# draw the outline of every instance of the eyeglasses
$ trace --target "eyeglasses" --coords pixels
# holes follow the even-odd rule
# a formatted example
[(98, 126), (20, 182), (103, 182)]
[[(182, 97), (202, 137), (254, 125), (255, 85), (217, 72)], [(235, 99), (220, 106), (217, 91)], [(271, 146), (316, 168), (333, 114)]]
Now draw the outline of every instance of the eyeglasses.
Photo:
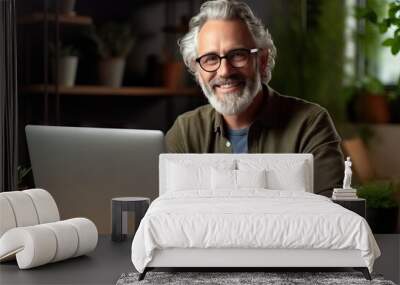
[(217, 53), (212, 53), (206, 54), (196, 59), (196, 61), (204, 71), (209, 72), (214, 72), (218, 70), (221, 64), (221, 60), (225, 58), (232, 67), (239, 68), (246, 66), (248, 62), (251, 55), (258, 52), (259, 50), (258, 48), (250, 49), (240, 48), (242, 49), (237, 49), (229, 51), (226, 55), (220, 57)]

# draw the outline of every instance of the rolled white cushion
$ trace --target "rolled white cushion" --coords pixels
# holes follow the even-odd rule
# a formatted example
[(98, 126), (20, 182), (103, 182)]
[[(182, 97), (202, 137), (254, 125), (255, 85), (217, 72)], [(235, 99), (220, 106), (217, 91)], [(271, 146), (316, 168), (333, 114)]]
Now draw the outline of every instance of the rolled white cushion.
[(20, 269), (26, 269), (39, 266), (51, 262), (56, 253), (57, 245), (56, 237), (51, 229), (39, 225), (35, 226), (23, 227), (14, 228), (6, 232), (0, 239), (0, 260), (9, 258), (16, 254), (17, 262)]
[(35, 208), (38, 215), (39, 224), (48, 223), (58, 221), (60, 220), (59, 212), (56, 204), (53, 198), (49, 192), (45, 190), (41, 189), (29, 189), (22, 192), (28, 194), (34, 203)]
[(0, 194), (0, 237), (6, 232), (10, 229), (14, 228), (17, 226), (14, 214), (9, 201), (4, 197)]
[(87, 253), (95, 249), (97, 245), (98, 239), (98, 232), (96, 227), (94, 223), (88, 219), (84, 218), (72, 218), (74, 219), (69, 219), (62, 222), (68, 223), (75, 227), (78, 234), (79, 241), (78, 242), (78, 247), (75, 253), (74, 257), (82, 255)]
[(71, 224), (64, 221), (49, 223), (42, 226), (47, 227), (52, 230), (56, 237), (57, 243), (57, 247), (56, 252), (51, 262), (56, 262), (62, 260), (67, 259), (74, 256), (78, 248), (78, 244), (79, 240), (78, 234), (74, 227)]
[(91, 251), (96, 247), (98, 239), (97, 229), (93, 222), (84, 218), (75, 218), (63, 221), (26, 227), (22, 227), (14, 228), (6, 232), (0, 239), (0, 261), (8, 260), (15, 255), (20, 269), (26, 269), (36, 267), (47, 263), (60, 261), (68, 258), (75, 257), (85, 254)]
[(28, 226), (35, 225), (39, 223), (38, 219), (38, 215), (36, 209), (30, 196), (22, 191), (12, 191), (8, 192), (4, 192), (0, 194), (6, 198), (9, 202), (15, 216), (16, 224), (17, 227), (23, 227)]

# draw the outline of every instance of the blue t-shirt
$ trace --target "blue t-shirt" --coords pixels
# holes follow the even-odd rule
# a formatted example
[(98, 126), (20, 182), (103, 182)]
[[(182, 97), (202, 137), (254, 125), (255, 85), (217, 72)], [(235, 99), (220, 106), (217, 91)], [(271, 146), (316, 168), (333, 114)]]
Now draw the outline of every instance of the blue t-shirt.
[(249, 128), (244, 128), (242, 129), (236, 130), (228, 129), (228, 138), (232, 145), (233, 151), (233, 153), (247, 153), (248, 151), (248, 132)]

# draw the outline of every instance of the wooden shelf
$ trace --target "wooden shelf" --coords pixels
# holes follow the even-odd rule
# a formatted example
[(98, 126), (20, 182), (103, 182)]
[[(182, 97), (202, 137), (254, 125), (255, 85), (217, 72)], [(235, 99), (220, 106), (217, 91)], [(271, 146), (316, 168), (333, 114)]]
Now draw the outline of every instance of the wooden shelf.
[[(91, 25), (93, 22), (92, 18), (87, 16), (73, 15), (59, 15), (59, 22), (63, 24), (82, 25)], [(27, 24), (40, 23), (45, 21), (45, 14), (43, 13), (33, 13), (33, 14), (19, 18), (18, 21), (19, 24)], [(56, 21), (56, 15), (54, 14), (48, 14), (48, 21)]]
[(146, 0), (136, 0), (135, 2), (135, 6), (137, 7), (141, 7), (146, 6), (153, 5), (161, 3), (172, 2), (191, 2), (188, 0), (150, 0), (152, 1)]
[[(98, 96), (115, 96), (113, 95), (122, 96), (198, 96), (200, 93), (198, 89), (192, 88), (173, 89), (164, 87), (125, 87), (115, 88), (103, 86), (79, 85), (80, 86), (68, 87), (59, 87), (59, 94), (64, 95), (68, 95), (77, 96), (81, 95)], [(24, 87), (20, 90), (23, 92), (35, 94), (43, 94), (45, 91), (45, 85), (32, 85), (30, 86)], [(55, 94), (55, 85), (48, 85), (48, 93)]]

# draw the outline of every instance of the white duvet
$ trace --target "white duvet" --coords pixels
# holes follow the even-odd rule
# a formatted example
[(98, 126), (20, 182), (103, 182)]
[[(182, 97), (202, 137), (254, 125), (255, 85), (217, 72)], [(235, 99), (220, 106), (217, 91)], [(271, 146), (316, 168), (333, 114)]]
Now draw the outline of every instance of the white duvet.
[(365, 219), (354, 213), (334, 203), (327, 198), (319, 195), (296, 191), (276, 191), (251, 189), (231, 192), (223, 191), (212, 193), (193, 191), (183, 191), (167, 193), (154, 200), (140, 224), (132, 243), (132, 261), (136, 269), (141, 273), (152, 258), (155, 249), (176, 248), (261, 248), (342, 249), (359, 249), (367, 267), (372, 272), (374, 260), (380, 255), (380, 251)]

